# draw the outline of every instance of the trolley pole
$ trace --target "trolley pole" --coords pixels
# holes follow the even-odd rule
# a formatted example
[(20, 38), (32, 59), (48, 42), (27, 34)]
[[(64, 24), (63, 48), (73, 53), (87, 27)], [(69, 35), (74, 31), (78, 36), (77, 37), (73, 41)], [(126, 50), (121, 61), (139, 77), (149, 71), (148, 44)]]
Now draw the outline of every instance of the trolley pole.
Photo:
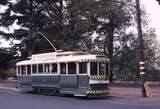
[(144, 56), (143, 49), (144, 51), (143, 38), (142, 33), (141, 22), (141, 18), (140, 5), (139, 0), (136, 0), (136, 12), (137, 20), (136, 18), (137, 22), (137, 25), (138, 35), (140, 43), (139, 49), (140, 49), (139, 53), (140, 51), (140, 63), (139, 61), (140, 69), (140, 77), (142, 92), (142, 97), (147, 97), (146, 93), (145, 84), (146, 83), (145, 76), (145, 69), (144, 64), (145, 66), (144, 61)]

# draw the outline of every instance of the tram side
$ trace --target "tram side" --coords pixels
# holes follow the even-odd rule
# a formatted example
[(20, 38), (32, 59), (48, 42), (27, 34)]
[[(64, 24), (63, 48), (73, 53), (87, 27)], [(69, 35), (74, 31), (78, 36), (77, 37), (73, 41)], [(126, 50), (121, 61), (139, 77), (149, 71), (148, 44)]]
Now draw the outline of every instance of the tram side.
[(109, 93), (109, 61), (108, 61), (86, 60), (88, 61), (80, 62), (71, 62), (51, 63), (46, 63), (28, 64), (30, 63), (24, 64), (17, 64), (17, 88), (18, 88), (24, 91), (32, 91), (38, 93), (45, 93), (66, 94), (72, 94), (76, 96), (80, 96), (99, 95), (103, 95)]

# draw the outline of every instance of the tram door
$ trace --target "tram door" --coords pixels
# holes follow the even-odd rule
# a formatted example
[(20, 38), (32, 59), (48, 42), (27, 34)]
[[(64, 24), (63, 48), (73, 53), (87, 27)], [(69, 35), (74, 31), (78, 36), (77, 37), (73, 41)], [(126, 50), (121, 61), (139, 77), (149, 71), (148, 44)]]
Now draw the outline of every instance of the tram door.
[(78, 66), (79, 64), (78, 69), (79, 70), (78, 73), (79, 73), (78, 78), (78, 86), (79, 90), (87, 90), (88, 86), (89, 76), (88, 78), (87, 70), (87, 66), (90, 65), (86, 62), (79, 62)]
[(72, 91), (77, 89), (78, 87), (78, 78), (76, 74), (76, 63), (75, 62), (72, 62), (68, 63), (60, 63), (60, 86), (62, 90), (67, 91), (71, 91), (72, 89)]

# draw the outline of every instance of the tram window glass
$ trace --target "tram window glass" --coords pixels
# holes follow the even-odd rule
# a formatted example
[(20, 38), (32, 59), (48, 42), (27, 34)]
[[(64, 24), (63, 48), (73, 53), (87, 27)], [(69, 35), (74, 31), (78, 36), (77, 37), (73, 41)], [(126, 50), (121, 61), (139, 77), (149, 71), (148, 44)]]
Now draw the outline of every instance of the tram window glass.
[(76, 63), (72, 62), (70, 63), (68, 63), (68, 74), (76, 74)]
[(20, 68), (22, 67), (18, 66), (17, 67), (18, 71), (17, 72), (20, 76), (21, 71), (20, 73)]
[(31, 73), (31, 65), (27, 65), (27, 74), (30, 75)]
[(26, 74), (26, 66), (21, 66), (21, 71), (22, 75)]
[(66, 64), (64, 63), (60, 63), (60, 74), (66, 74)]
[(38, 73), (41, 74), (43, 73), (43, 64), (38, 64)]
[(44, 73), (47, 74), (50, 72), (50, 64), (44, 64)]
[(108, 67), (109, 63), (106, 63), (106, 75), (109, 75), (109, 65)]
[(92, 62), (91, 61), (90, 66), (91, 75), (97, 75), (97, 63), (96, 62)]
[(52, 74), (56, 74), (57, 72), (57, 64), (51, 64), (51, 72)]
[(104, 75), (106, 71), (105, 64), (106, 63), (99, 63), (99, 75)]
[(79, 74), (86, 74), (87, 72), (87, 63), (85, 62), (81, 62), (83, 63), (79, 63)]
[(37, 73), (37, 65), (32, 65), (32, 73), (35, 74)]

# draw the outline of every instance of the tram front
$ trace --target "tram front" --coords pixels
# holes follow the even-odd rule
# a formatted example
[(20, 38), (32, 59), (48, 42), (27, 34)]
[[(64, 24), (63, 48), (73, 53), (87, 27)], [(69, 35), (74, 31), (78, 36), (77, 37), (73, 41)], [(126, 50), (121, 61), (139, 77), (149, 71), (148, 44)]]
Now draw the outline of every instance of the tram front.
[(89, 88), (88, 95), (92, 95), (94, 96), (99, 95), (97, 96), (101, 95), (104, 95), (109, 93), (109, 82), (110, 68), (109, 70), (110, 66), (109, 68), (110, 64), (109, 65), (110, 61), (105, 59), (106, 60), (92, 60), (90, 63), (90, 73), (89, 84)]

